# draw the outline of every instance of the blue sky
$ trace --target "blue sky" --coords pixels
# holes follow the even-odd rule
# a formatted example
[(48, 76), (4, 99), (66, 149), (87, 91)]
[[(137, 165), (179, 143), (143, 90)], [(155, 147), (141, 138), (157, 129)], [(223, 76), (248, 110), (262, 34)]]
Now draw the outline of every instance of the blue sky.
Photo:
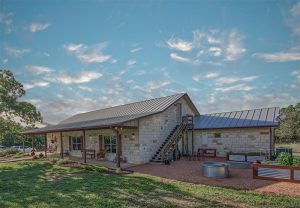
[(0, 0), (0, 67), (12, 70), (19, 81), (23, 83), (27, 93), (24, 99), (36, 105), (43, 115), (45, 122), (55, 123), (67, 117), (77, 113), (136, 101), (183, 92), (188, 92), (201, 114), (207, 113), (274, 106), (286, 106), (300, 101), (300, 1), (52, 1), (6, 1)]

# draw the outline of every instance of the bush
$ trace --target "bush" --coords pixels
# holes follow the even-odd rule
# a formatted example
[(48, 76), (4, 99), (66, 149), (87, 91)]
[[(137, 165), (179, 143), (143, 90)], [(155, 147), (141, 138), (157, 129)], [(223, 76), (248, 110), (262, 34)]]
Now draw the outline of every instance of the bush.
[(24, 157), (29, 155), (27, 153), (19, 152), (18, 153), (9, 155), (7, 155), (7, 157), (18, 158)]
[(20, 151), (15, 148), (10, 148), (6, 149), (0, 150), (0, 157), (8, 156), (9, 155), (13, 155), (19, 153)]
[(34, 160), (38, 159), (38, 156), (37, 155), (33, 155), (32, 159)]
[(300, 157), (294, 157), (294, 166), (300, 166)]
[(47, 159), (51, 162), (51, 163), (56, 164), (60, 159), (56, 157), (51, 157)]
[(71, 163), (71, 160), (67, 159), (60, 159), (56, 162), (58, 166), (59, 165), (67, 164)]
[(85, 167), (85, 170), (89, 171), (93, 171), (101, 173), (104, 173), (108, 171), (108, 168), (107, 167), (99, 166), (98, 166), (89, 165)]
[(294, 164), (294, 160), (293, 156), (289, 153), (285, 152), (282, 152), (277, 156), (276, 161), (278, 162), (282, 165), (286, 165), (291, 166)]

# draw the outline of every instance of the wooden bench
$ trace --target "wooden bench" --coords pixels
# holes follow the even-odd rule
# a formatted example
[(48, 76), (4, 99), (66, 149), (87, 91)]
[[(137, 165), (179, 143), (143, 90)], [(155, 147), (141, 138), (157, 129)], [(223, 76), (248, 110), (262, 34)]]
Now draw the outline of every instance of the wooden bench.
[(89, 155), (91, 159), (95, 159), (96, 155), (96, 151), (93, 149), (87, 149), (83, 150), (83, 158), (85, 153), (88, 157)]
[(198, 150), (198, 154), (199, 152), (201, 156), (202, 154), (202, 157), (216, 157), (216, 149), (210, 148), (199, 148)]

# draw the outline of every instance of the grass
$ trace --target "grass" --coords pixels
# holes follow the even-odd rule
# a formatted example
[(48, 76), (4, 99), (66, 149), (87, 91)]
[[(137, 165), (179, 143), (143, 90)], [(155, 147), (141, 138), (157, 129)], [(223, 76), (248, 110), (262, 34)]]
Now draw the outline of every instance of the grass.
[(63, 207), (163, 207), (296, 207), (300, 205), (300, 198), (256, 193), (255, 192), (202, 185), (197, 185), (181, 182), (170, 181), (157, 177), (136, 173), (125, 175), (115, 175), (82, 169), (66, 168), (54, 165), (49, 162), (43, 161), (23, 161), (12, 163), (0, 163), (0, 207), (6, 207), (10, 208), (21, 207), (44, 207), (42, 208), (52, 207), (56, 208)]

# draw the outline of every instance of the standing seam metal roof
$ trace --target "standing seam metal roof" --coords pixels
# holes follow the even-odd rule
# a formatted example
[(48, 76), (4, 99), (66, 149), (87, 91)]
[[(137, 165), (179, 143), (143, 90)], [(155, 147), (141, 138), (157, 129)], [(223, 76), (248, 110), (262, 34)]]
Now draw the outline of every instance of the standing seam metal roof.
[(195, 113), (199, 115), (198, 111), (186, 93), (182, 93), (169, 96), (143, 101), (122, 105), (88, 112), (75, 115), (61, 122), (57, 125), (49, 126), (44, 128), (25, 131), (24, 133), (40, 133), (49, 131), (79, 129), (84, 128), (88, 129), (90, 127), (105, 127), (120, 124), (143, 117), (151, 115), (162, 112), (170, 106), (181, 98), (184, 97), (189, 104), (194, 109)]
[(267, 108), (248, 110), (228, 112), (209, 114), (202, 115), (195, 117), (194, 122), (194, 129), (202, 129), (235, 128), (259, 127), (270, 126), (277, 126), (278, 124), (277, 118), (280, 112), (280, 107), (274, 107), (272, 108)]

